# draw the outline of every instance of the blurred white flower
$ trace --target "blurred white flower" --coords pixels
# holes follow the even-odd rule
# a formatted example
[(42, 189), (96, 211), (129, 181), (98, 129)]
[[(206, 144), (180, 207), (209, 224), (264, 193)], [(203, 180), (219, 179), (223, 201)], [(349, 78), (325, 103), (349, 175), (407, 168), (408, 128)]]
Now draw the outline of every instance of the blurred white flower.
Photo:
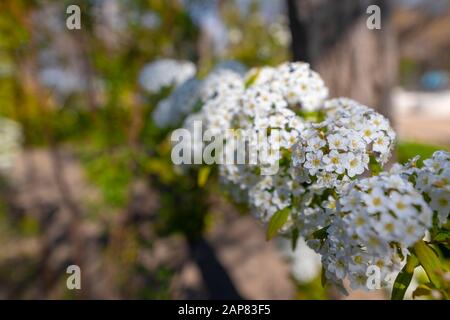
[(49, 67), (43, 69), (39, 74), (40, 82), (45, 86), (53, 90), (58, 94), (64, 96), (77, 92), (81, 92), (85, 89), (85, 85), (81, 78), (74, 72), (57, 67)]
[(287, 258), (290, 263), (292, 270), (292, 274), (296, 280), (302, 283), (307, 283), (312, 281), (320, 274), (321, 270), (321, 257), (315, 251), (308, 247), (304, 239), (300, 237), (297, 241), (296, 247), (294, 252), (292, 249), (291, 241), (284, 238), (279, 238), (279, 245), (283, 254)]
[(438, 220), (440, 225), (444, 224), (448, 221), (450, 213), (450, 152), (442, 151), (436, 151), (431, 158), (424, 160), (424, 165), (421, 169), (416, 166), (416, 159), (414, 159), (405, 165), (403, 166), (397, 165), (392, 169), (400, 173), (405, 180), (413, 181), (415, 188), (424, 195), (425, 199), (427, 199), (431, 208), (437, 213)]
[(139, 76), (139, 82), (143, 89), (151, 93), (156, 93), (165, 87), (168, 87), (173, 85), (177, 86), (195, 75), (196, 71), (196, 68), (194, 64), (188, 61), (180, 61), (169, 59), (160, 59), (148, 64), (144, 66)]
[(180, 124), (186, 116), (193, 112), (196, 105), (200, 98), (199, 91), (200, 82), (194, 78), (190, 78), (173, 90), (172, 94), (168, 97), (160, 101), (157, 106), (152, 115), (156, 125), (160, 128), (172, 127)]
[(141, 17), (141, 21), (142, 25), (149, 29), (155, 29), (159, 27), (161, 23), (161, 19), (159, 15), (155, 12), (151, 11), (146, 11)]

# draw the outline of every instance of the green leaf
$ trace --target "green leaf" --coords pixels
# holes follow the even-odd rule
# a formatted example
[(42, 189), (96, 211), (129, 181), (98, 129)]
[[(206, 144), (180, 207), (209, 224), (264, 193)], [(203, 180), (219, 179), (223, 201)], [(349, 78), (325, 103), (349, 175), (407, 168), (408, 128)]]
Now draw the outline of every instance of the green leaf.
[(430, 280), (437, 288), (441, 288), (441, 280), (439, 274), (445, 269), (439, 258), (433, 249), (423, 241), (418, 241), (414, 246), (414, 250), (417, 257), (420, 263), (423, 267), (427, 275)]
[(406, 265), (402, 269), (397, 276), (394, 283), (392, 292), (391, 296), (391, 300), (402, 300), (408, 288), (413, 276), (415, 267), (418, 265), (418, 260), (413, 256), (408, 256)]
[(299, 110), (298, 115), (306, 120), (308, 120), (314, 122), (319, 122), (324, 119), (322, 119), (322, 114), (318, 111), (300, 111)]
[(422, 284), (423, 285), (419, 285), (415, 290), (412, 295), (413, 299), (414, 299), (417, 297), (423, 296), (427, 296), (431, 294), (432, 289), (427, 286)]
[(321, 240), (326, 238), (328, 234), (327, 231), (329, 227), (330, 226), (326, 226), (316, 231), (312, 234), (312, 238), (315, 239), (319, 239)]
[(443, 230), (445, 229), (438, 231), (438, 232), (435, 236), (434, 235), (433, 242), (442, 242), (444, 243), (449, 242), (450, 238), (450, 230)]
[(245, 88), (247, 88), (251, 86), (257, 79), (258, 78), (260, 73), (260, 69), (258, 69), (253, 75), (249, 77), (245, 83)]
[(291, 209), (288, 207), (285, 208), (280, 210), (275, 213), (270, 219), (266, 234), (266, 240), (269, 240), (273, 238), (284, 225), (287, 222)]
[(197, 182), (198, 186), (201, 187), (205, 186), (211, 171), (211, 167), (209, 166), (205, 166), (201, 167), (198, 173)]
[(380, 174), (381, 171), (382, 173), (382, 166), (381, 166), (373, 155), (372, 154), (369, 158), (369, 167), (372, 174), (372, 176), (376, 176)]
[(176, 177), (172, 166), (168, 162), (163, 159), (155, 158), (154, 158), (145, 163), (145, 169), (147, 173), (153, 174), (157, 176), (165, 183), (169, 183), (173, 182)]

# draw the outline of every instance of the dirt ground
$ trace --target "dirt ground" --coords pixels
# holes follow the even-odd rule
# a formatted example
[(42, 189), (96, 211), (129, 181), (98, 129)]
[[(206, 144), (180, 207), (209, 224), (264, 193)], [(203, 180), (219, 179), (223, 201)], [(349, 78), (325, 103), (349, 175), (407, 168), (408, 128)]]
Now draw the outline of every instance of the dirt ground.
[[(14, 265), (28, 259), (41, 262), (43, 271), (34, 278), (35, 285), (27, 286), (33, 288), (19, 295), (31, 298), (64, 297), (64, 289), (52, 284), (57, 280), (48, 277), (49, 273), (65, 277), (65, 270), (76, 247), (71, 239), (74, 214), (79, 214), (83, 217), (83, 203), (95, 202), (100, 192), (87, 182), (80, 164), (68, 151), (61, 152), (59, 158), (63, 163), (63, 170), (58, 173), (63, 177), (56, 178), (54, 158), (48, 150), (29, 150), (21, 154), (11, 175), (13, 191), (11, 195), (15, 214), (33, 214), (45, 230), (43, 235), (21, 239), (6, 239), (0, 257), (0, 265), (10, 265), (12, 273)], [(274, 241), (266, 242), (263, 227), (249, 215), (241, 216), (229, 205), (222, 201), (217, 207), (213, 224), (206, 234), (206, 239), (242, 297), (249, 299), (292, 299), (295, 295), (295, 285), (291, 278), (290, 267), (276, 247)], [(152, 251), (142, 250), (138, 257), (149, 270), (161, 263), (179, 263), (178, 270), (173, 279), (171, 289), (174, 298), (206, 298), (205, 287), (198, 266), (188, 257), (186, 244), (179, 236), (157, 241)], [(120, 296), (113, 286), (112, 278), (115, 274), (102, 255), (99, 239), (102, 232), (102, 226), (87, 219), (82, 219), (75, 235), (81, 244), (87, 269), (83, 277), (89, 284), (90, 296), (101, 298), (116, 298)], [(385, 297), (379, 293), (354, 292), (347, 299), (379, 299)], [(6, 298), (17, 295), (17, 291), (11, 283), (12, 287), (4, 286), (0, 290), (0, 297)], [(61, 181), (57, 180), (62, 180), (66, 189), (61, 193)], [(49, 296), (42, 296), (44, 291)]]
[[(73, 249), (70, 241), (62, 241), (60, 237), (69, 237), (74, 212), (71, 206), (75, 204), (83, 216), (82, 204), (95, 201), (99, 194), (95, 188), (87, 183), (80, 165), (70, 153), (62, 152), (60, 159), (63, 163), (63, 170), (58, 179), (54, 169), (55, 163), (51, 153), (45, 150), (30, 150), (21, 154), (17, 160), (11, 175), (13, 191), (11, 196), (15, 214), (19, 212), (29, 214), (45, 225), (45, 236), (32, 237), (25, 240), (13, 239), (4, 246), (0, 258), (0, 262), (13, 261), (22, 255), (29, 255), (37, 259), (45, 253), (47, 260), (45, 264), (52, 272), (61, 273)], [(205, 237), (214, 250), (219, 260), (226, 269), (237, 288), (243, 297), (251, 299), (291, 299), (294, 295), (294, 287), (289, 277), (289, 267), (283, 259), (273, 243), (267, 243), (264, 239), (264, 229), (250, 216), (241, 217), (229, 206), (223, 204), (217, 211), (216, 221)], [(198, 297), (203, 299), (201, 278), (198, 268), (192, 261), (183, 261), (181, 268), (174, 281), (173, 286), (176, 298)], [(88, 280), (96, 282), (90, 286), (94, 291), (93, 295), (106, 298), (116, 298), (113, 288), (105, 286), (108, 281), (104, 279), (107, 274), (103, 261), (91, 261), (101, 256), (98, 247), (90, 245), (84, 247), (90, 257)], [(175, 252), (173, 247), (177, 246), (186, 250), (184, 242), (176, 237), (172, 239), (159, 241), (155, 246), (160, 252), (156, 251), (146, 260), (170, 258), (167, 252)], [(84, 218), (78, 231), (78, 235), (84, 243), (97, 237), (102, 227)], [(65, 195), (61, 194), (59, 179), (65, 182)], [(56, 289), (50, 293), (56, 298), (61, 292)], [(35, 292), (29, 292), (30, 297), (40, 296)], [(5, 291), (2, 295), (7, 298), (9, 292)], [(146, 252), (141, 255), (145, 259)]]

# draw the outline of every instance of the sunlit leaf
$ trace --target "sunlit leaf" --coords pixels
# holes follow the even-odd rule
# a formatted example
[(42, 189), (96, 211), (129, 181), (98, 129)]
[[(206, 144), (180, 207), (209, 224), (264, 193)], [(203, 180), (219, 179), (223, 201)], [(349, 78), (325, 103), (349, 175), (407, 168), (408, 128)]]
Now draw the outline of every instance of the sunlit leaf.
[(436, 242), (448, 242), (450, 239), (450, 230), (441, 230), (434, 236), (433, 241)]
[(391, 296), (391, 300), (402, 300), (409, 286), (413, 276), (415, 267), (418, 265), (418, 260), (413, 256), (408, 256), (406, 265), (402, 269), (397, 276), (394, 283), (392, 292)]
[(312, 234), (313, 239), (325, 239), (327, 237), (328, 233), (327, 234), (328, 226), (325, 227), (316, 231)]
[(266, 240), (268, 240), (272, 239), (285, 224), (287, 222), (291, 209), (288, 207), (285, 208), (276, 212), (270, 219), (266, 234)]
[(209, 166), (204, 166), (199, 170), (198, 174), (197, 181), (198, 186), (201, 187), (205, 186), (211, 171), (211, 167)]
[(431, 294), (432, 289), (425, 285), (419, 285), (414, 291), (412, 295), (413, 298), (424, 296), (427, 296)]
[(437, 288), (441, 288), (441, 279), (439, 275), (445, 268), (441, 262), (438, 256), (432, 248), (423, 241), (420, 241), (415, 244), (414, 249), (416, 255), (420, 263), (423, 267), (427, 275), (430, 280)]

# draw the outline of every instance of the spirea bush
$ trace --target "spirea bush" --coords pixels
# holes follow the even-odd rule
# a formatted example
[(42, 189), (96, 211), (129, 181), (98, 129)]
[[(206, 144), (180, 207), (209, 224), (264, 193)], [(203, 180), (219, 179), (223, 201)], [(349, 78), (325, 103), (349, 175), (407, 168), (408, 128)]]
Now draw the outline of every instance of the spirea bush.
[[(447, 288), (441, 280), (448, 276), (448, 268), (436, 253), (440, 246), (449, 246), (450, 228), (448, 220), (450, 209), (450, 155), (442, 151), (437, 153), (420, 168), (412, 161), (405, 165), (395, 164), (390, 172), (382, 171), (392, 156), (396, 135), (388, 120), (373, 109), (349, 98), (328, 98), (328, 89), (318, 73), (314, 72), (307, 63), (295, 62), (273, 67), (252, 68), (247, 73), (222, 65), (202, 79), (194, 75), (175, 88), (172, 94), (160, 103), (152, 116), (159, 126), (182, 127), (192, 130), (194, 121), (201, 121), (203, 127), (226, 139), (222, 152), (230, 147), (234, 153), (248, 151), (252, 145), (260, 142), (259, 138), (239, 147), (228, 142), (234, 129), (239, 135), (260, 134), (269, 142), (263, 147), (265, 156), (256, 163), (219, 163), (219, 179), (236, 201), (246, 203), (255, 217), (267, 226), (267, 239), (279, 235), (289, 238), (294, 245), (301, 235), (309, 246), (322, 256), (323, 280), (345, 291), (343, 280), (348, 279), (352, 288), (372, 289), (370, 269), (377, 268), (381, 286), (395, 278), (392, 298), (403, 298), (415, 268), (422, 265), (430, 280), (428, 290), (440, 290), (445, 297)], [(200, 147), (192, 152), (201, 152), (203, 145), (200, 141)], [(274, 166), (276, 171), (266, 171)]]

